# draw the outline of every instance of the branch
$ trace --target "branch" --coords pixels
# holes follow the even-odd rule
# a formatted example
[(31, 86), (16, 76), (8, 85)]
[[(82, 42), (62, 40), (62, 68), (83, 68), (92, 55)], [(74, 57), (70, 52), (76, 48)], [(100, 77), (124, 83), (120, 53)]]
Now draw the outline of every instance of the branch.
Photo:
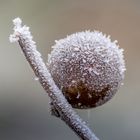
[(25, 26), (21, 26), (22, 21), (21, 20), (20, 18), (16, 18), (13, 22), (15, 27), (14, 26), (14, 31), (13, 35), (10, 35), (10, 41), (13, 42), (18, 42), (26, 58), (33, 70), (36, 76), (37, 77), (38, 77), (40, 83), (44, 89), (48, 94), (51, 100), (51, 104), (55, 113), (54, 114), (57, 112), (57, 115), (83, 140), (99, 140), (95, 135), (88, 127), (84, 121), (80, 118), (67, 101), (60, 90), (56, 85), (41, 57), (41, 54), (36, 50), (36, 46), (34, 41), (32, 39), (31, 32), (30, 34), (29, 27)]

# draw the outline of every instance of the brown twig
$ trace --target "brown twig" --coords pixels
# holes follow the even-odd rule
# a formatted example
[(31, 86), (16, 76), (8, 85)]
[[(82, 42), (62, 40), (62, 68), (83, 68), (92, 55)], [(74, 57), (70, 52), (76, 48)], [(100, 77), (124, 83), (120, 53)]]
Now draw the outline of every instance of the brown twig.
[(89, 128), (84, 121), (80, 118), (67, 101), (58, 87), (57, 87), (50, 74), (41, 57), (40, 53), (36, 50), (36, 46), (34, 41), (32, 41), (32, 37), (30, 31), (29, 33), (29, 28), (25, 26), (21, 26), (22, 21), (18, 18), (14, 19), (16, 20), (13, 20), (15, 26), (14, 29), (14, 34), (10, 36), (10, 41), (13, 42), (18, 42), (26, 58), (33, 70), (35, 74), (38, 78), (40, 82), (40, 83), (44, 89), (48, 94), (51, 100), (52, 111), (54, 111), (53, 114), (54, 115), (60, 118), (79, 136), (82, 140), (99, 140), (95, 135)]

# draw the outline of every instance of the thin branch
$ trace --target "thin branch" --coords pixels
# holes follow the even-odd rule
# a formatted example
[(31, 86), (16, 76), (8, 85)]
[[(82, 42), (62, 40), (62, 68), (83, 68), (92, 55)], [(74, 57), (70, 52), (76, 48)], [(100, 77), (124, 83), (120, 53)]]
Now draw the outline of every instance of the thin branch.
[(56, 85), (51, 76), (51, 75), (48, 70), (41, 57), (41, 54), (36, 50), (36, 46), (34, 41), (32, 41), (32, 37), (28, 27), (24, 26), (21, 26), (22, 20), (21, 22), (20, 18), (16, 18), (13, 22), (15, 27), (14, 26), (14, 31), (13, 35), (10, 36), (10, 41), (13, 42), (18, 42), (26, 58), (33, 70), (35, 74), (38, 78), (40, 82), (40, 83), (44, 89), (48, 94), (52, 102), (53, 109), (56, 109), (57, 113), (58, 116), (83, 140), (99, 140), (95, 135), (88, 127), (84, 121), (80, 118), (67, 101), (60, 90)]

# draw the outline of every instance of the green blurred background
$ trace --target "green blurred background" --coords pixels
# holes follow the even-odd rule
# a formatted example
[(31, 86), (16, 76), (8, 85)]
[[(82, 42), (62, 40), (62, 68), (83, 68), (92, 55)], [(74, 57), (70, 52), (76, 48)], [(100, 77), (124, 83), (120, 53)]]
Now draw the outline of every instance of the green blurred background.
[(89, 110), (76, 110), (84, 120), (86, 120), (91, 128), (95, 131), (96, 135), (102, 140), (140, 140), (140, 64), (140, 0), (37, 0), (39, 1), (31, 0), (0, 0), (0, 140), (78, 140), (79, 138), (60, 120), (50, 115), (48, 103), (49, 103), (48, 97), (38, 82), (34, 80), (35, 77), (31, 69), (26, 61), (17, 44), (11, 44), (8, 39), (9, 35), (13, 32), (12, 29), (13, 28), (12, 21), (15, 17), (21, 17), (24, 23), (30, 26), (34, 39), (37, 43), (38, 49), (42, 54), (45, 61), (47, 61), (47, 54), (51, 51), (51, 47), (54, 43), (54, 41), (63, 38), (67, 35), (76, 32), (90, 29), (91, 30), (98, 30), (104, 33), (111, 35), (112, 40), (118, 40), (120, 45), (125, 51), (125, 57), (127, 69), (125, 76), (124, 84), (112, 100), (103, 106)]

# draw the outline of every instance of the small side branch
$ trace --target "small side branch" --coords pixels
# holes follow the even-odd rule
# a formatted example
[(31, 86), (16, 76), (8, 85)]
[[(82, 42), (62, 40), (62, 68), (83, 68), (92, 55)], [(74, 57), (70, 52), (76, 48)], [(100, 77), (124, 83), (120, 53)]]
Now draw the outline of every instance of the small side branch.
[(13, 35), (10, 36), (10, 41), (13, 42), (18, 42), (26, 58), (33, 70), (36, 76), (39, 79), (40, 83), (44, 89), (48, 94), (52, 102), (52, 108), (59, 117), (62, 120), (83, 140), (99, 140), (95, 135), (88, 127), (84, 121), (82, 121), (82, 120), (67, 101), (60, 90), (56, 85), (41, 57), (41, 54), (37, 51), (35, 43), (32, 39), (31, 32), (30, 34), (29, 27), (25, 26), (21, 26), (21, 24), (22, 22), (20, 18), (15, 18), (17, 19), (13, 20), (14, 26), (14, 31)]

